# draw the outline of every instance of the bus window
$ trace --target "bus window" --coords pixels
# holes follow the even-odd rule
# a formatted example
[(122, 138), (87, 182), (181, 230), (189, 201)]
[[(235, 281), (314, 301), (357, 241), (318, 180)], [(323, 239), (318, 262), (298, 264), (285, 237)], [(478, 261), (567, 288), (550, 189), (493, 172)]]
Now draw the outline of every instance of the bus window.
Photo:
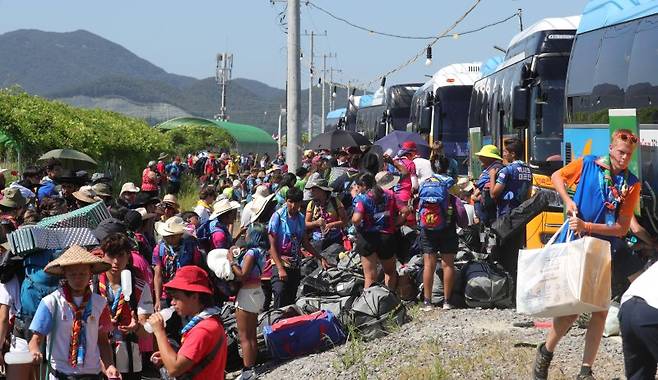
[(594, 108), (594, 112), (605, 110), (606, 115), (608, 108), (624, 104), (624, 94), (626, 86), (628, 74), (628, 67), (630, 60), (630, 55), (637, 23), (632, 23), (615, 26), (607, 29), (601, 43), (601, 48), (594, 80), (594, 86), (592, 95), (595, 101)]
[(636, 35), (633, 44), (628, 72), (628, 85), (626, 97), (626, 108), (638, 108), (638, 117), (640, 123), (649, 123), (653, 124), (658, 123), (658, 74), (658, 16), (653, 16), (642, 20), (638, 26)]
[(568, 93), (573, 95), (586, 94), (591, 94), (592, 90), (595, 70), (597, 60), (603, 31), (598, 30), (579, 35), (570, 59), (569, 72), (567, 83)]

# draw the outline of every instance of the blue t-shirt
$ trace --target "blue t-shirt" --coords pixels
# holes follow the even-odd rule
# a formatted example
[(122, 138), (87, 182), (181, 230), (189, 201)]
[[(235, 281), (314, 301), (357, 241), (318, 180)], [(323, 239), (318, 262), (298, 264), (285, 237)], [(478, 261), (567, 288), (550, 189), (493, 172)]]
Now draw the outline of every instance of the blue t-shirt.
[(182, 173), (182, 169), (181, 165), (175, 163), (171, 163), (167, 165), (166, 164), (165, 171), (168, 175), (168, 177), (169, 181), (174, 182), (180, 182)]
[(501, 199), (498, 201), (497, 216), (500, 217), (509, 214), (512, 210), (528, 199), (530, 189), (532, 185), (532, 173), (530, 167), (522, 161), (518, 160), (513, 162), (499, 171), (497, 176), (496, 183), (505, 185)]
[(304, 216), (300, 213), (292, 216), (288, 215), (287, 206), (283, 206), (273, 214), (268, 224), (268, 232), (275, 238), (277, 251), (280, 257), (286, 258), (284, 259), (294, 266), (298, 265), (301, 260), (301, 254), (300, 249), (305, 230), (305, 223)]

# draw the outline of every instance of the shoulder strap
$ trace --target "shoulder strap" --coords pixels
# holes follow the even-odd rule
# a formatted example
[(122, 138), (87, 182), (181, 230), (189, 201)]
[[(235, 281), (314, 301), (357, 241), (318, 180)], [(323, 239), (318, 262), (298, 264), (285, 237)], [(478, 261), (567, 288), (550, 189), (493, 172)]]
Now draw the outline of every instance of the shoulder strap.
[(193, 377), (200, 373), (214, 360), (218, 353), (224, 341), (225, 334), (221, 334), (219, 339), (213, 348), (208, 354), (190, 371), (186, 373), (192, 377)]

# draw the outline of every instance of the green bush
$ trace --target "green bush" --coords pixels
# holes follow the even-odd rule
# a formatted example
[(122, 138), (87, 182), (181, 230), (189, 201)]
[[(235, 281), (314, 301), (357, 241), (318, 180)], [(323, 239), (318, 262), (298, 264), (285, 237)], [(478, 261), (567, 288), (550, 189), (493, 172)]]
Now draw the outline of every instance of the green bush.
[[(18, 88), (0, 89), (0, 132), (8, 138), (14, 141), (24, 163), (34, 163), (40, 155), (52, 149), (69, 148), (81, 151), (92, 157), (101, 165), (98, 169), (110, 171), (117, 177), (138, 180), (146, 162), (156, 157), (159, 152), (172, 152), (171, 140), (164, 138), (160, 132), (150, 127), (143, 121), (109, 111), (80, 109), (58, 102), (30, 95)], [(0, 149), (7, 149), (3, 145)]]
[(186, 125), (166, 131), (165, 134), (172, 143), (173, 147), (173, 151), (177, 154), (182, 156), (188, 153), (205, 150), (218, 151), (222, 148), (228, 149), (234, 144), (234, 140), (225, 130), (215, 127), (211, 127), (191, 126)]

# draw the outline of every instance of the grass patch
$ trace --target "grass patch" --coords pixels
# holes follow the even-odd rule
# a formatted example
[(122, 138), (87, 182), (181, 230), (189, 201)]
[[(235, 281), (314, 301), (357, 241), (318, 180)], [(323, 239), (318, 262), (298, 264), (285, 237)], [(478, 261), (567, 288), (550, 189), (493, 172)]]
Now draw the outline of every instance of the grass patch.
[(353, 366), (361, 364), (363, 367), (363, 360), (366, 354), (366, 349), (365, 344), (358, 332), (352, 325), (347, 325), (348, 333), (348, 339), (346, 345), (346, 349), (344, 353), (340, 354), (338, 360), (334, 363), (334, 367), (341, 371), (351, 369)]
[(191, 211), (195, 207), (198, 200), (199, 193), (200, 187), (195, 177), (191, 175), (184, 175), (180, 190), (177, 198), (181, 208), (180, 209), (181, 212), (186, 211)]

